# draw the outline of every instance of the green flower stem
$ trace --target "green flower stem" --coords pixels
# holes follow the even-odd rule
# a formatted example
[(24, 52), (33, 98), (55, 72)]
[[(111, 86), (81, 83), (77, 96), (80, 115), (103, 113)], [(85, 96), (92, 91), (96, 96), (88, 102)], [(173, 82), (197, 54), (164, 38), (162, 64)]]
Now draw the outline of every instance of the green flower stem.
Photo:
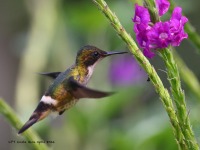
[(158, 12), (156, 8), (156, 5), (154, 0), (144, 0), (144, 4), (145, 6), (149, 11), (151, 19), (151, 22), (155, 23), (160, 21), (160, 18)]
[(170, 50), (171, 49), (165, 49), (160, 51), (161, 57), (162, 57), (167, 69), (168, 80), (169, 80), (171, 87), (172, 94), (177, 108), (177, 113), (179, 124), (180, 127), (185, 138), (185, 141), (188, 147), (188, 149), (195, 150), (199, 150), (199, 148), (192, 129), (189, 118), (189, 115), (187, 111), (186, 105), (184, 92), (181, 87), (181, 83), (179, 73), (178, 68), (175, 61), (174, 60), (172, 53)]
[(180, 71), (180, 75), (183, 80), (189, 88), (194, 94), (196, 96), (199, 101), (200, 99), (200, 85), (198, 80), (194, 73), (190, 70), (181, 58), (176, 52), (177, 51), (173, 51), (174, 59), (176, 60), (177, 64), (178, 67)]
[[(193, 42), (193, 44), (197, 49), (200, 53), (200, 37), (198, 33), (197, 33), (195, 28), (192, 26), (190, 22), (187, 22), (185, 25), (185, 30), (187, 34), (188, 32), (188, 38), (189, 36), (188, 40), (189, 39), (192, 44)], [(176, 5), (175, 4), (173, 0), (169, 0), (170, 4), (170, 8), (169, 11), (171, 14)]]
[[(200, 100), (200, 84), (196, 76), (195, 75), (187, 66), (175, 51), (173, 51), (173, 54), (179, 68), (181, 77), (183, 80), (194, 94), (197, 96), (198, 100)], [(195, 29), (190, 23), (191, 22), (187, 22), (185, 25), (185, 30), (188, 34), (189, 38), (188, 38), (195, 47), (200, 51), (200, 37), (198, 33), (197, 33)], [(173, 13), (172, 12), (175, 6), (175, 4), (173, 0), (169, 0), (170, 2), (170, 8), (169, 12)]]
[(111, 23), (114, 28), (118, 34), (127, 45), (130, 51), (141, 66), (147, 73), (148, 74), (150, 79), (154, 86), (156, 91), (159, 95), (161, 100), (168, 115), (170, 119), (170, 121), (172, 125), (176, 140), (180, 149), (187, 149), (187, 146), (183, 137), (182, 132), (178, 123), (178, 121), (172, 101), (169, 94), (168, 90), (164, 88), (163, 84), (156, 72), (154, 68), (149, 62), (139, 49), (136, 44), (132, 38), (126, 31), (121, 24), (116, 16), (110, 9), (104, 0), (94, 0), (94, 2), (98, 7), (101, 10)]
[[(22, 123), (16, 115), (16, 114), (11, 107), (7, 104), (6, 103), (4, 100), (0, 99), (0, 112), (8, 121), (16, 130), (19, 130), (22, 126), (23, 124)], [(37, 143), (33, 143), (29, 145), (33, 147), (33, 149), (38, 150), (47, 150), (48, 148), (46, 144), (38, 144), (37, 141), (44, 141), (42, 140), (41, 140), (37, 134), (31, 129), (27, 130), (27, 131), (23, 133), (23, 135), (27, 141), (34, 141)]]

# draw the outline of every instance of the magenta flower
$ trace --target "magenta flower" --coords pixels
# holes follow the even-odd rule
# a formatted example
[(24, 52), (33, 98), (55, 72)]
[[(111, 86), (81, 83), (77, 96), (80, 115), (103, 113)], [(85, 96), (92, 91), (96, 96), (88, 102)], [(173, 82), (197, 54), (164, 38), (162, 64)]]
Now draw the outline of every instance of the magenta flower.
[(174, 46), (179, 46), (181, 42), (183, 39), (188, 37), (187, 33), (184, 32), (184, 27), (185, 23), (189, 20), (184, 16), (182, 16), (182, 11), (181, 7), (176, 7), (173, 12), (169, 22), (170, 22), (170, 30), (172, 37), (172, 41), (171, 45)]
[(147, 36), (150, 44), (149, 46), (151, 49), (164, 48), (168, 47), (169, 43), (170, 45), (171, 40), (170, 29), (169, 31), (170, 27), (170, 26), (169, 22), (157, 22), (150, 31), (147, 32)]
[(170, 4), (168, 0), (156, 0), (156, 6), (159, 12), (159, 16), (162, 16), (163, 15), (168, 11)]
[(151, 58), (153, 58), (155, 55), (154, 51), (153, 53), (152, 50), (149, 48), (145, 48), (143, 49), (143, 53), (146, 57)]
[[(135, 30), (134, 30), (136, 34), (136, 38), (139, 44), (142, 48), (145, 48), (148, 44), (148, 42), (147, 33), (150, 28), (145, 28), (147, 27), (143, 24), (138, 24), (137, 26), (137, 23), (134, 27)], [(136, 26), (138, 27), (135, 27)]]
[[(154, 24), (149, 21), (150, 17), (149, 13), (145, 7), (141, 6), (140, 6), (136, 4), (135, 7), (135, 16), (133, 20), (134, 24), (134, 31), (136, 34), (136, 39), (139, 45), (143, 51), (144, 55), (149, 58), (153, 58), (155, 55), (154, 50), (162, 49), (167, 47), (170, 45), (175, 46), (179, 46), (182, 40), (188, 37), (188, 36), (184, 31), (184, 27), (185, 23), (189, 20), (184, 16), (182, 16), (182, 10), (179, 6), (175, 8), (169, 21), (162, 22), (158, 22), (153, 25)], [(159, 4), (159, 11), (162, 11), (162, 15), (164, 12), (165, 14), (168, 9), (169, 5), (167, 1), (165, 0), (156, 0), (158, 6)], [(141, 19), (136, 19), (139, 18)], [(151, 26), (149, 25), (152, 24)]]
[(141, 24), (142, 23), (146, 25), (148, 25), (148, 24), (150, 21), (150, 15), (147, 8), (146, 8), (142, 6), (137, 5), (139, 4), (135, 4), (135, 15), (133, 19), (131, 20), (137, 24)]
[(146, 81), (147, 75), (146, 77), (144, 72), (135, 60), (131, 55), (125, 55), (122, 57), (116, 57), (113, 59), (112, 60), (110, 68), (108, 73), (109, 77), (110, 80), (112, 84), (116, 86), (118, 85), (122, 86), (125, 85), (125, 86), (139, 83), (143, 81)]

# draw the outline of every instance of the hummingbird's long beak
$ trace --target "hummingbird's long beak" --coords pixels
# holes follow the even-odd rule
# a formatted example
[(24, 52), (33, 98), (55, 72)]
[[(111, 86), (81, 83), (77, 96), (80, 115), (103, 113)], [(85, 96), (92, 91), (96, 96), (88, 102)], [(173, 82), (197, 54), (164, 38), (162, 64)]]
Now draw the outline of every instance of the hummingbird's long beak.
[(124, 54), (129, 52), (106, 52), (108, 53), (104, 54), (105, 58), (107, 56), (109, 56), (117, 54)]

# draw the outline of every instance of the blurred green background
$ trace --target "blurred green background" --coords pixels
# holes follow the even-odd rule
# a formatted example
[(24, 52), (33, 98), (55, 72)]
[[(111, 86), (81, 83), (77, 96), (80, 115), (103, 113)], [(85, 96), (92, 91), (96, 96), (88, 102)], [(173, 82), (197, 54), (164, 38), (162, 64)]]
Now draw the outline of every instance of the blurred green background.
[[(110, 24), (93, 3), (92, 0), (87, 0), (83, 1), (79, 0), (20, 0), (16, 1), (9, 0), (5, 1), (1, 1), (0, 10), (0, 97), (4, 98), (16, 111), (21, 120), (25, 122), (32, 113), (45, 90), (52, 80), (36, 74), (40, 72), (63, 71), (74, 63), (76, 54), (80, 47), (90, 44), (108, 51), (122, 51), (126, 50), (126, 46), (119, 38)], [(177, 149), (170, 123), (167, 115), (163, 108), (162, 104), (151, 83), (146, 81), (148, 77), (138, 66), (132, 69), (126, 64), (124, 70), (120, 68), (122, 73), (120, 77), (122, 81), (118, 83), (116, 76), (112, 73), (114, 64), (121, 61), (122, 56), (114, 56), (111, 58), (107, 58), (98, 64), (88, 87), (106, 91), (118, 91), (116, 95), (106, 98), (98, 100), (90, 99), (84, 99), (79, 101), (76, 106), (65, 112), (63, 115), (56, 118), (50, 117), (45, 120), (38, 123), (32, 127), (46, 141), (54, 141), (54, 143), (49, 145), (52, 149), (85, 150), (170, 150)], [(134, 0), (108, 0), (107, 2), (111, 8), (116, 14), (128, 32), (134, 37), (132, 19), (134, 12)], [(23, 140), (23, 136), (18, 136), (16, 130), (10, 126), (2, 116), (0, 116), (0, 150), (22, 150), (31, 149), (30, 144), (7, 144), (11, 140)], [(177, 50), (187, 64), (200, 79), (200, 68), (196, 66), (200, 63), (200, 55), (190, 43), (185, 40)], [(199, 143), (200, 141), (200, 125), (199, 110), (200, 104), (198, 100), (183, 83), (183, 87), (185, 90), (187, 103), (191, 118), (194, 131)], [(199, 6), (200, 1), (196, 0), (190, 1), (184, 1), (178, 0), (178, 5), (182, 6), (185, 14), (200, 34)], [(151, 60), (167, 88), (166, 74), (159, 69), (164, 70), (162, 61), (157, 57)], [(131, 84), (123, 81), (128, 77), (126, 72), (134, 74), (129, 80)], [(130, 63), (136, 64), (134, 60)], [(140, 75), (140, 79), (135, 77)]]

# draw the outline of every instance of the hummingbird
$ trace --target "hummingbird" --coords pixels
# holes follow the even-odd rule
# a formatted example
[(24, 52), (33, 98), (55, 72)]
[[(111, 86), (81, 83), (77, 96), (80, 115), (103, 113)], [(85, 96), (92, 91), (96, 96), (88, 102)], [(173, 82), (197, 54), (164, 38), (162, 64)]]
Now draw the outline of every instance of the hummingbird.
[(107, 52), (100, 49), (94, 46), (87, 45), (83, 47), (79, 50), (77, 54), (75, 63), (69, 68), (63, 72), (56, 72), (40, 73), (43, 75), (50, 77), (54, 80), (47, 90), (46, 90), (39, 103), (27, 122), (25, 123), (19, 131), (18, 134), (22, 133), (34, 124), (42, 120), (48, 116), (51, 112), (55, 112), (59, 115), (61, 115), (68, 109), (75, 105), (78, 100), (82, 98), (101, 98), (112, 95), (114, 93), (110, 92), (105, 92), (97, 90), (92, 89), (87, 87), (86, 86), (93, 73), (94, 68), (97, 63), (105, 57), (117, 54), (123, 54), (128, 52)]

